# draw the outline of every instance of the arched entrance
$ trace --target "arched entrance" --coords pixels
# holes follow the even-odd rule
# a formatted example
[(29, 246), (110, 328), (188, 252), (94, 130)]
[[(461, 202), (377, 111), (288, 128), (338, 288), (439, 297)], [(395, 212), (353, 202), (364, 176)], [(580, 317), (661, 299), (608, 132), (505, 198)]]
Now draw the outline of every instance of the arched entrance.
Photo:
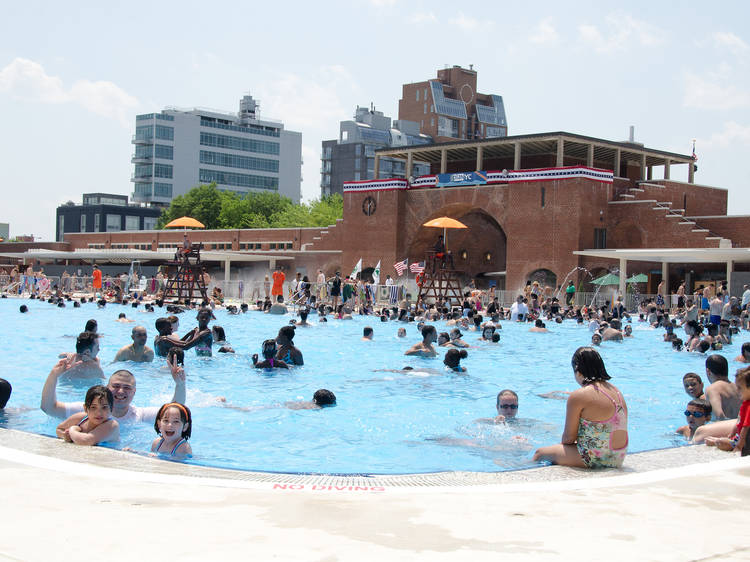
[[(506, 267), (507, 239), (504, 231), (496, 219), (482, 209), (474, 208), (464, 205), (449, 205), (434, 213), (423, 222), (442, 216), (447, 216), (458, 220), (468, 227), (464, 229), (448, 229), (446, 233), (447, 242), (446, 247), (453, 257), (455, 269), (464, 273), (470, 279), (489, 272), (494, 273), (493, 280), (504, 279), (496, 274), (504, 272)], [(410, 260), (423, 261), (427, 252), (433, 249), (438, 238), (443, 233), (442, 229), (420, 226), (408, 244), (408, 253)]]
[(527, 280), (533, 282), (538, 282), (541, 287), (550, 287), (554, 290), (557, 286), (557, 275), (549, 269), (538, 269), (528, 274)]

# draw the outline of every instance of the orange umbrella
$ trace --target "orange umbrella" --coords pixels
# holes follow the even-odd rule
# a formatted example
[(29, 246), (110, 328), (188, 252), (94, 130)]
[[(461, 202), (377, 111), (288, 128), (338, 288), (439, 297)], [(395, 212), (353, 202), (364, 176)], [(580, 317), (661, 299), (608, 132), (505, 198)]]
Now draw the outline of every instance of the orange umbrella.
[(205, 228), (205, 225), (195, 219), (191, 217), (184, 216), (174, 220), (165, 225), (165, 228)]
[(423, 226), (432, 227), (443, 228), (443, 241), (447, 248), (446, 229), (450, 228), (457, 229), (464, 229), (469, 227), (459, 221), (446, 216), (444, 216), (429, 221), (423, 224)]

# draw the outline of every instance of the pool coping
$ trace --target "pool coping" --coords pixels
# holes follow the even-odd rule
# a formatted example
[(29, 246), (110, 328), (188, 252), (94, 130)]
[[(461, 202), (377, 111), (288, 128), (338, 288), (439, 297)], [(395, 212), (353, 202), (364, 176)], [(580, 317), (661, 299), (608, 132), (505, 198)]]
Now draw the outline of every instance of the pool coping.
[(123, 451), (96, 447), (78, 447), (47, 436), (0, 428), (0, 459), (26, 465), (69, 473), (114, 479), (157, 482), (184, 483), (233, 488), (256, 489), (328, 490), (370, 492), (400, 489), (413, 491), (446, 488), (456, 489), (488, 486), (509, 489), (521, 487), (545, 487), (549, 489), (573, 489), (644, 483), (747, 465), (750, 460), (703, 446), (680, 447), (629, 454), (622, 469), (590, 470), (551, 466), (499, 472), (452, 471), (414, 474), (371, 474), (349, 475), (271, 472), (217, 468), (168, 461)]

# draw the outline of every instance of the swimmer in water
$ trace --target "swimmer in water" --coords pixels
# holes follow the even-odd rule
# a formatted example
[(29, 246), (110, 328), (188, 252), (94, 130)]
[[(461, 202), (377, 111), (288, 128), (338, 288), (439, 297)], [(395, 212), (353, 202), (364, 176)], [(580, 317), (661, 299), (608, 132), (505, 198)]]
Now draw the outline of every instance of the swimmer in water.
[(67, 442), (74, 443), (78, 445), (93, 446), (105, 441), (119, 441), (119, 423), (112, 418), (113, 398), (112, 392), (106, 387), (101, 385), (97, 385), (88, 389), (84, 403), (84, 412), (75, 413), (57, 426), (56, 433), (57, 437)]
[(450, 348), (456, 347), (452, 343), (450, 339), (450, 335), (446, 332), (442, 332), (438, 335), (437, 342), (438, 346), (443, 347), (452, 347)]
[(498, 393), (496, 401), (496, 408), (498, 415), (493, 418), (482, 418), (476, 421), (482, 423), (505, 423), (511, 421), (515, 421), (518, 411), (518, 396), (515, 391), (508, 389), (503, 389)]
[(363, 335), (361, 339), (361, 341), (373, 341), (373, 337), (374, 331), (372, 327), (368, 326), (363, 329)]
[(486, 324), (482, 329), (481, 336), (479, 339), (481, 341), (493, 341), (493, 336), (495, 333), (495, 326), (490, 324)]
[(406, 331), (404, 327), (400, 327), (397, 332), (397, 336), (400, 338), (402, 337), (406, 337)]
[(545, 333), (549, 332), (546, 327), (545, 323), (540, 319), (536, 319), (535, 321), (535, 325), (534, 327), (529, 329), (529, 332), (541, 333)]
[(468, 343), (461, 339), (463, 334), (458, 328), (453, 328), (450, 332), (450, 339), (451, 343), (454, 347), (465, 348), (469, 347)]
[(284, 361), (277, 358), (277, 342), (273, 339), (268, 339), (263, 342), (262, 353), (264, 360), (262, 361), (258, 361), (258, 354), (253, 354), (252, 359), (254, 366), (259, 369), (271, 370), (274, 369), (289, 369), (289, 365)]
[(413, 355), (425, 357), (434, 357), (438, 354), (432, 344), (437, 341), (437, 333), (435, 327), (430, 325), (426, 325), (422, 329), (421, 333), (423, 338), (422, 342), (416, 344), (406, 351), (404, 355)]
[(165, 404), (160, 408), (154, 424), (154, 428), (158, 436), (152, 443), (151, 448), (152, 453), (177, 459), (182, 459), (192, 456), (192, 449), (187, 441), (191, 437), (192, 419), (189, 407), (174, 402)]
[(293, 341), (295, 334), (295, 327), (290, 325), (280, 328), (275, 341), (278, 345), (278, 349), (276, 359), (284, 361), (288, 366), (300, 366), (304, 365), (303, 355), (299, 349), (295, 347)]
[(182, 341), (186, 342), (184, 349), (188, 349), (195, 347), (197, 356), (203, 356), (212, 357), (212, 351), (211, 347), (213, 342), (212, 332), (208, 329), (208, 325), (213, 317), (212, 313), (208, 308), (203, 308), (198, 311), (197, 316), (198, 326), (183, 336)]
[(452, 348), (447, 351), (444, 359), (444, 363), (449, 371), (460, 373), (466, 373), (466, 368), (460, 365), (460, 360), (465, 358), (469, 355), (465, 349), (460, 349)]

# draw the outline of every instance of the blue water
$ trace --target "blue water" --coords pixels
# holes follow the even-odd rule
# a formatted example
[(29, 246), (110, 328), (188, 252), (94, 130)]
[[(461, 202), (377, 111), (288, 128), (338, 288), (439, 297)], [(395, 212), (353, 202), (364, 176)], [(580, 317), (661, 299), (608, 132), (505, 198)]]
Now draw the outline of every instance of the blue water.
[[(478, 342), (479, 333), (464, 330), (464, 338), (470, 345), (466, 376), (445, 372), (442, 362), (443, 348), (436, 359), (407, 358), (402, 353), (421, 339), (415, 324), (383, 323), (371, 316), (318, 324), (316, 314), (310, 317), (313, 328), (298, 328), (295, 343), (304, 353), (305, 366), (270, 374), (253, 369), (250, 357), (291, 318), (252, 312), (235, 317), (216, 310), (217, 321), (238, 354), (199, 358), (192, 351), (186, 352), (187, 402), (194, 415), (191, 464), (254, 470), (325, 473), (411, 473), (452, 470), (497, 471), (533, 466), (530, 459), (535, 447), (559, 442), (565, 415), (565, 401), (541, 398), (537, 394), (577, 388), (569, 362), (574, 349), (589, 342), (591, 332), (569, 320), (561, 325), (548, 322), (549, 334), (528, 333), (529, 326), (503, 322), (500, 345)], [(151, 364), (111, 363), (118, 348), (129, 343), (132, 325), (115, 322), (119, 311), (147, 326), (151, 346), (155, 319), (167, 311), (151, 314), (113, 304), (101, 310), (89, 303), (80, 308), (59, 308), (43, 302), (2, 299), (0, 305), (4, 336), (0, 375), (13, 383), (13, 396), (0, 420), (1, 426), (53, 436), (57, 422), (38, 409), (42, 384), (60, 352), (74, 351), (75, 337), (90, 317), (98, 319), (101, 350), (99, 355), (106, 375), (122, 367), (131, 370), (138, 380), (134, 406), (158, 406), (171, 399), (174, 385), (162, 359)], [(629, 408), (630, 453), (684, 444), (672, 432), (685, 422), (682, 414), (689, 399), (682, 387), (682, 375), (693, 370), (706, 380), (703, 355), (673, 352), (662, 340), (662, 332), (635, 323), (634, 337), (622, 344), (606, 342), (599, 348), (613, 382), (622, 390)], [(503, 387), (515, 390), (520, 396), (519, 423), (504, 425), (476, 423), (476, 419), (496, 416), (495, 396)], [(314, 410), (295, 410), (284, 407), (285, 402), (310, 399), (317, 388), (331, 389), (339, 399), (337, 407)], [(152, 425), (124, 426), (122, 445), (146, 453), (156, 435)], [(61, 401), (81, 401), (90, 382), (59, 382), (58, 397)], [(721, 352), (730, 362), (730, 374), (741, 365), (731, 362), (748, 336), (745, 331)], [(180, 314), (180, 335), (195, 326), (195, 312)], [(369, 325), (375, 329), (374, 342), (360, 342), (363, 327)], [(32, 312), (22, 315), (18, 311), (19, 304), (27, 304)], [(397, 329), (406, 326), (407, 338), (397, 338)], [(388, 372), (409, 365), (415, 372)], [(438, 331), (444, 331), (444, 322), (437, 322)], [(232, 409), (217, 400), (223, 396)]]

